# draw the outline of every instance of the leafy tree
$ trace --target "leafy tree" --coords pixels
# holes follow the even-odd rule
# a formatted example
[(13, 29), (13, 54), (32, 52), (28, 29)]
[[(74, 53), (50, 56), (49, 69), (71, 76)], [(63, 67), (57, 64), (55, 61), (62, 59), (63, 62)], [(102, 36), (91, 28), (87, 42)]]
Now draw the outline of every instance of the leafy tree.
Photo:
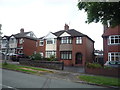
[(85, 11), (86, 13), (87, 11), (87, 19), (86, 23), (90, 23), (93, 22), (97, 23), (98, 22), (102, 22), (102, 24), (113, 27), (119, 25), (120, 23), (120, 2), (78, 2), (78, 6), (79, 10), (80, 10), (84, 9)]

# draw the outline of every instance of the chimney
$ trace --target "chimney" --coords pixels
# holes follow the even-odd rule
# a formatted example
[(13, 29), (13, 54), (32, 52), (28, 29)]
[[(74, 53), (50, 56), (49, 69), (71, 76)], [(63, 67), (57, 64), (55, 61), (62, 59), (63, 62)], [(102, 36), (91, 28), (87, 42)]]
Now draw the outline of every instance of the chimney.
[(68, 24), (65, 24), (64, 29), (65, 30), (69, 30), (69, 28)]
[(24, 33), (24, 28), (21, 28), (20, 31), (20, 33)]
[(105, 30), (109, 27), (107, 25), (103, 25), (104, 31), (105, 34)]

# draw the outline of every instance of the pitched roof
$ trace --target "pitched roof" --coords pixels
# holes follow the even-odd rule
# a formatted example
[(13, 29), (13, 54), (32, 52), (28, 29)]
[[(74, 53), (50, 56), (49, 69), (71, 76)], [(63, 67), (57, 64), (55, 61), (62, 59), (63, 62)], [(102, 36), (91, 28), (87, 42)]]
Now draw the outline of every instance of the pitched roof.
[(84, 34), (74, 29), (70, 29), (68, 30), (61, 30), (57, 32), (53, 33), (54, 34), (58, 37), (60, 37), (60, 35), (61, 35), (65, 32), (66, 32), (72, 36), (72, 37), (76, 36), (80, 36), (81, 37), (85, 36), (90, 39), (90, 40), (94, 42), (91, 38)]
[(79, 32), (74, 29), (70, 29), (68, 30), (62, 30), (54, 33), (55, 35), (59, 37), (59, 36), (65, 32), (66, 32), (72, 36), (86, 36), (86, 35)]
[(28, 38), (29, 39), (36, 40), (38, 39), (30, 36), (27, 36), (27, 34), (31, 33), (29, 32), (25, 32), (23, 33), (14, 34), (15, 37), (18, 38)]

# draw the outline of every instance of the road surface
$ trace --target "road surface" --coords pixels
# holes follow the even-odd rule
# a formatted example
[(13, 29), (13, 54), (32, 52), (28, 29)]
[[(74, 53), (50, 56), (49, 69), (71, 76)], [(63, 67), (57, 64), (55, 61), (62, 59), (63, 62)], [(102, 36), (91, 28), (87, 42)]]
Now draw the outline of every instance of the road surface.
[(39, 76), (28, 74), (14, 71), (6, 70), (3, 69), (2, 72), (2, 84), (1, 83), (0, 85), (2, 85), (2, 87), (5, 88), (13, 88), (17, 90), (17, 88), (104, 88), (100, 86), (98, 86), (85, 84), (72, 82), (68, 80), (64, 80), (57, 78), (59, 79), (51, 78), (52, 77)]

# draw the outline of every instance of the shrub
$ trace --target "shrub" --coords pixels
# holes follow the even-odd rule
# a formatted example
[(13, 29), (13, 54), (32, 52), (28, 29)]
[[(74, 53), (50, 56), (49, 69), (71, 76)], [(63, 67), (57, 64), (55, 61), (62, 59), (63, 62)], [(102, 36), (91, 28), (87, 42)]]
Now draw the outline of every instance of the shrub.
[(30, 56), (30, 59), (35, 60), (42, 60), (42, 58), (41, 54), (37, 53), (38, 54), (32, 54), (34, 55)]
[(102, 66), (100, 64), (96, 63), (88, 63), (85, 65), (89, 68), (102, 68)]

